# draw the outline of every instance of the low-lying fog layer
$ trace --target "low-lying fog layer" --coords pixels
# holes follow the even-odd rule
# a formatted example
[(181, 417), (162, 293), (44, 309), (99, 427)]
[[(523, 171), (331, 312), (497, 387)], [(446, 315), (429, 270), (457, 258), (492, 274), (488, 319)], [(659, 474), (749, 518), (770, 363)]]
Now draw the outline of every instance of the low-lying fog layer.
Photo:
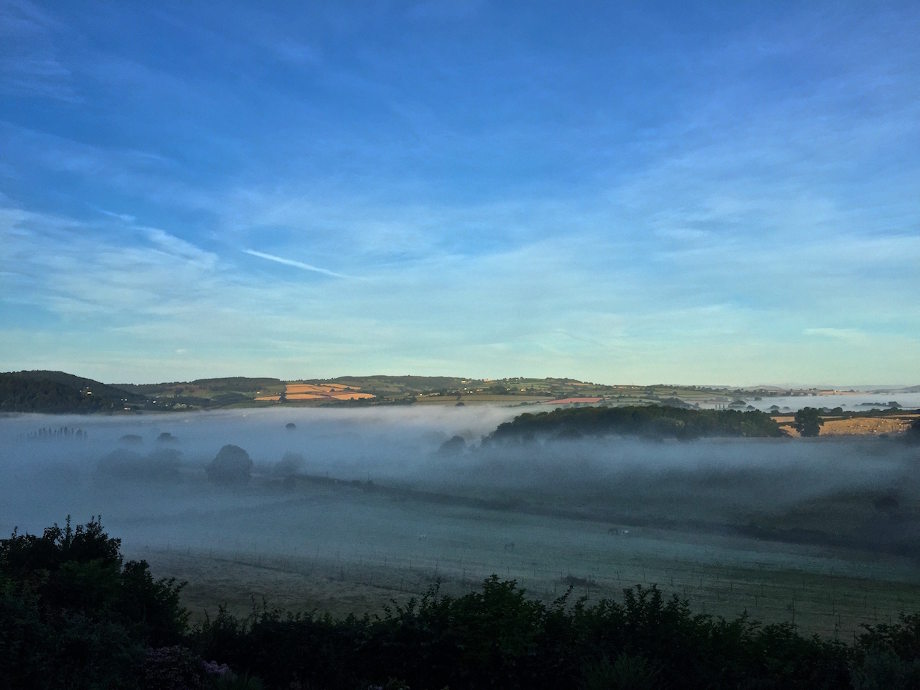
[[(848, 548), (907, 559), (907, 578), (918, 554), (920, 450), (893, 439), (729, 440), (657, 443), (618, 438), (479, 447), (480, 438), (521, 411), (513, 408), (472, 406), (339, 409), (283, 409), (129, 417), (20, 415), (0, 418), (0, 534), (38, 530), (71, 514), (77, 523), (102, 514), (105, 527), (131, 550), (167, 545), (195, 549), (240, 549), (262, 553), (351, 553), (359, 556), (435, 549), (440, 559), (476, 548), (497, 550), (528, 540), (523, 527), (553, 520), (590, 521), (601, 535), (668, 529), (670, 537), (652, 546), (686, 556), (687, 545), (702, 535), (745, 539), (738, 558), (754, 558), (761, 544), (787, 542), (800, 549)], [(242, 447), (253, 460), (252, 480), (241, 487), (214, 484), (204, 470), (226, 443)]]
[[(424, 480), (455, 472), (431, 458), (445, 440), (458, 434), (472, 443), (515, 415), (514, 409), (495, 407), (326, 409), (252, 410), (176, 415), (100, 416), (20, 415), (0, 417), (0, 534), (16, 526), (34, 531), (69, 514), (82, 521), (93, 514), (103, 514), (110, 525), (128, 515), (134, 518), (171, 514), (186, 509), (181, 490), (188, 490), (197, 510), (205, 511), (213, 504), (259, 501), (243, 492), (208, 486), (204, 469), (224, 445), (233, 444), (245, 449), (253, 460), (253, 476), (299, 471), (313, 475), (384, 482)], [(155, 465), (163, 459), (178, 459), (178, 476), (162, 477), (142, 470), (145, 459)], [(118, 465), (139, 468), (135, 476), (122, 472), (115, 478), (106, 470)]]
[(845, 411), (862, 411), (874, 408), (883, 409), (889, 408), (889, 403), (896, 402), (902, 409), (920, 409), (920, 392), (906, 392), (864, 393), (856, 392), (852, 393), (833, 395), (809, 395), (766, 397), (758, 399), (744, 397), (745, 402), (760, 411), (769, 411), (775, 406), (781, 410), (798, 410), (804, 407), (825, 408), (832, 409), (840, 407)]

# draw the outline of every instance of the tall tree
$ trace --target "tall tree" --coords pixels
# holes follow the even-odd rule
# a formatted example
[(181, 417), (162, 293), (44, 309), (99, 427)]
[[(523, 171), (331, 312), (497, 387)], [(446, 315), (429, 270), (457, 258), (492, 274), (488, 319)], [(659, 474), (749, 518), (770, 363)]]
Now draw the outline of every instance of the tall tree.
[(823, 421), (820, 416), (820, 412), (817, 408), (805, 407), (796, 412), (794, 416), (795, 427), (803, 437), (815, 437), (819, 435), (821, 426), (823, 425)]

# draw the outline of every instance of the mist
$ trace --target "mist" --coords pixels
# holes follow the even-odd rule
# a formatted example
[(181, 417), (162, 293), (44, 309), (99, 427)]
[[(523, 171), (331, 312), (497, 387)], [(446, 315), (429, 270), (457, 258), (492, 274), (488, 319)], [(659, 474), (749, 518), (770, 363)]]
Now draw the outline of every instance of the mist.
[[(494, 572), (531, 580), (546, 589), (572, 568), (601, 580), (606, 572), (646, 574), (657, 562), (664, 572), (714, 563), (743, 567), (797, 568), (815, 574), (890, 578), (917, 584), (920, 523), (920, 486), (916, 470), (920, 451), (895, 439), (730, 439), (652, 442), (620, 437), (483, 444), (482, 439), (521, 409), (483, 406), (415, 406), (341, 409), (300, 408), (134, 416), (9, 416), (0, 418), (0, 533), (35, 532), (70, 515), (78, 523), (100, 514), (107, 531), (121, 538), (126, 554), (150, 558), (161, 552), (262, 559), (334, 564), (340, 578), (352, 566), (358, 578), (382, 568), (422, 569), (465, 582)], [(234, 486), (209, 481), (207, 467), (228, 443), (243, 448), (252, 460), (251, 478)]]

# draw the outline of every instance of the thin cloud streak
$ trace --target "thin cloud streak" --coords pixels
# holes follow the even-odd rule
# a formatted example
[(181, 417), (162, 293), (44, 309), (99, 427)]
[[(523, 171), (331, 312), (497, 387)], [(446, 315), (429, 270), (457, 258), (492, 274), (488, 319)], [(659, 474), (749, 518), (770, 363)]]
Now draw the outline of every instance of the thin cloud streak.
[(270, 261), (304, 270), (342, 279), (352, 279), (350, 276), (295, 260), (285, 258), (266, 253), (248, 249), (244, 249), (243, 252), (250, 255)]
[[(920, 311), (912, 298), (920, 289), (920, 202), (915, 192), (920, 167), (920, 50), (914, 36), (920, 10), (906, 5), (881, 11), (822, 3), (795, 10), (754, 7), (722, 12), (664, 12), (603, 6), (572, 15), (538, 3), (526, 17), (498, 3), (426, 3), (419, 17), (383, 5), (370, 12), (330, 6), (285, 13), (236, 7), (218, 15), (182, 5), (150, 11), (107, 4), (91, 16), (67, 6), (12, 1), (0, 53), (0, 79), (30, 87), (0, 102), (0, 338), (9, 368), (50, 364), (84, 373), (81, 361), (101, 368), (86, 332), (107, 338), (111, 380), (134, 361), (138, 378), (163, 379), (203, 361), (212, 373), (271, 372), (293, 378), (362, 372), (568, 375), (599, 381), (870, 383), (920, 377)], [(38, 96), (46, 88), (71, 89), (91, 106)]]

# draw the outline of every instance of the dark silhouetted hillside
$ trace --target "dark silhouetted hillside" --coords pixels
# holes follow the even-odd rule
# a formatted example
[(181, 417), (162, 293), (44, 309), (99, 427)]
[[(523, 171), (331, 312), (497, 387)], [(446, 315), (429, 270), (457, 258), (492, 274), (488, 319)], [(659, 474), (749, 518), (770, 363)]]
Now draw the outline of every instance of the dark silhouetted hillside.
[(89, 379), (58, 371), (44, 371), (43, 370), (0, 373), (0, 412), (83, 413), (123, 409), (127, 405), (142, 405), (146, 402), (144, 396), (133, 393)]

